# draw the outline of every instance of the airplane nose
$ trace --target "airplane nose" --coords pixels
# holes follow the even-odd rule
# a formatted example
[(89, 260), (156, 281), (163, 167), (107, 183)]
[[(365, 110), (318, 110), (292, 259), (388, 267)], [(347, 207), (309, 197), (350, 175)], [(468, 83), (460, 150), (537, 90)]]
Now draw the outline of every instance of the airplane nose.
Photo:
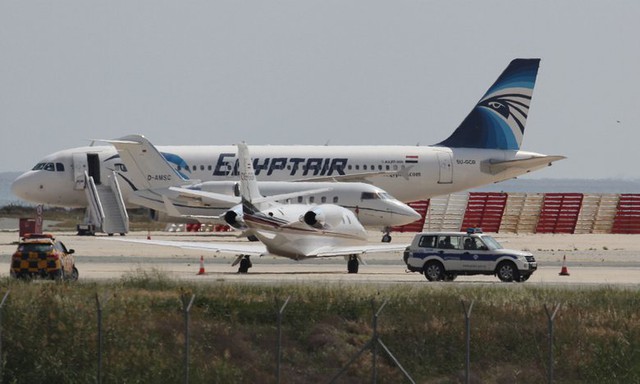
[(396, 225), (402, 225), (410, 223), (418, 220), (422, 218), (422, 216), (412, 208), (405, 204), (398, 201), (395, 205), (392, 211), (392, 216), (397, 223)]
[(14, 180), (11, 185), (11, 192), (16, 196), (24, 200), (29, 201), (33, 201), (35, 197), (33, 192), (38, 190), (38, 188), (43, 188), (38, 186), (36, 180), (35, 182), (30, 172), (26, 172)]

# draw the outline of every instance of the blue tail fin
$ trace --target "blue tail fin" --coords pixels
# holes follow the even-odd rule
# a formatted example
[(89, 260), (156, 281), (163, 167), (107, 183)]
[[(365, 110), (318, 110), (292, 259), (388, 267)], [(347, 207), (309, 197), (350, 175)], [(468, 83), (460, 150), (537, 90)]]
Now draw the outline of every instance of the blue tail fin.
[(476, 148), (517, 150), (521, 146), (533, 91), (537, 75), (540, 59), (515, 59), (508, 66), (451, 136), (437, 145), (457, 148)]

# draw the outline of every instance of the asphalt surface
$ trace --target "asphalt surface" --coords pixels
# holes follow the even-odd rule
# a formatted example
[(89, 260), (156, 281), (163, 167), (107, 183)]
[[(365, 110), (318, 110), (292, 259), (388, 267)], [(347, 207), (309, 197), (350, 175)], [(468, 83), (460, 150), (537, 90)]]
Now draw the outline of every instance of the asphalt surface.
[[(80, 280), (99, 281), (117, 280), (124, 277), (142, 274), (159, 274), (178, 279), (208, 282), (233, 282), (269, 284), (295, 283), (306, 284), (429, 284), (454, 285), (493, 284), (507, 286), (513, 285), (502, 283), (494, 276), (460, 276), (453, 282), (431, 283), (418, 273), (407, 272), (400, 253), (365, 255), (358, 274), (347, 274), (346, 261), (343, 257), (296, 261), (274, 256), (252, 257), (253, 268), (246, 274), (239, 274), (231, 264), (235, 259), (234, 255), (126, 242), (115, 240), (132, 239), (147, 239), (197, 241), (246, 241), (229, 235), (172, 233), (158, 232), (148, 233), (139, 232), (129, 234), (123, 238), (103, 236), (87, 237), (77, 236), (73, 233), (53, 233), (57, 238), (76, 251), (76, 265), (80, 272)], [(613, 286), (636, 287), (640, 285), (640, 235), (533, 235), (495, 234), (496, 238), (507, 248), (528, 250), (536, 256), (539, 268), (524, 285), (581, 287), (609, 285)], [(0, 232), (0, 264), (7, 266), (0, 269), (0, 276), (8, 276), (10, 257), (15, 250), (18, 239), (17, 231)], [(394, 234), (393, 243), (410, 243), (413, 234)], [(564, 257), (570, 276), (559, 276)], [(371, 233), (370, 241), (380, 242), (380, 233)], [(201, 255), (204, 260), (204, 274), (199, 275)]]

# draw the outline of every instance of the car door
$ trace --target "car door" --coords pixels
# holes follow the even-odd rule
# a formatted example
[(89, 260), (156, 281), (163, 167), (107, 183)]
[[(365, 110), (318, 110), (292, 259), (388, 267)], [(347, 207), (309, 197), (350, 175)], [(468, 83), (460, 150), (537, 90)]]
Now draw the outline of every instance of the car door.
[(438, 235), (437, 252), (444, 261), (445, 270), (452, 271), (458, 270), (461, 268), (462, 264), (461, 236), (455, 235)]
[(464, 259), (463, 267), (465, 270), (482, 271), (486, 271), (492, 269), (495, 258), (493, 254), (478, 236), (464, 236), (463, 241), (463, 261)]

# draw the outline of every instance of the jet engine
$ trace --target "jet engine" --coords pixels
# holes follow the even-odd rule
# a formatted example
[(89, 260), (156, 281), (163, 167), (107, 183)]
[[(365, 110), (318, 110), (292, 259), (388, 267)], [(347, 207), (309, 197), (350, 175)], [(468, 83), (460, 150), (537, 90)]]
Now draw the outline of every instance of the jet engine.
[(347, 217), (346, 213), (349, 211), (339, 206), (333, 205), (320, 205), (308, 211), (303, 215), (302, 220), (308, 225), (315, 228), (320, 229), (335, 227), (343, 222)]
[(246, 228), (243, 218), (243, 213), (241, 205), (237, 205), (225, 212), (223, 216), (226, 223), (232, 227), (236, 229), (241, 229), (241, 230)]

